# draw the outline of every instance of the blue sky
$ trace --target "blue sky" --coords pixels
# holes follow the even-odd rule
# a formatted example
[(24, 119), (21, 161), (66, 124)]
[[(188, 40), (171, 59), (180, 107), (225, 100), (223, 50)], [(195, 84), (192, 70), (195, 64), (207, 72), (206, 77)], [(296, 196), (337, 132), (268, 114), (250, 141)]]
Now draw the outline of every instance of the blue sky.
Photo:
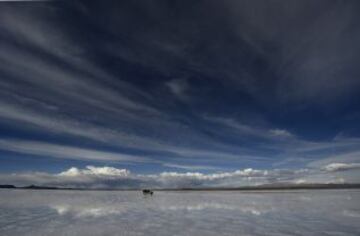
[[(11, 172), (21, 175), (23, 180), (41, 172), (51, 177), (75, 167), (78, 175), (95, 174), (104, 167), (136, 173), (136, 179), (145, 174), (149, 179), (167, 172), (176, 176), (196, 173), (208, 176), (252, 169), (255, 178), (262, 171), (269, 171), (278, 177), (281, 171), (310, 171), (309, 176), (322, 176), (307, 180), (324, 182), (341, 179), (346, 182), (359, 182), (360, 144), (360, 29), (359, 2), (349, 1), (109, 1), (105, 3), (89, 1), (4, 2), (0, 4), (0, 172), (5, 180)], [(305, 179), (306, 175), (287, 177), (283, 181)]]

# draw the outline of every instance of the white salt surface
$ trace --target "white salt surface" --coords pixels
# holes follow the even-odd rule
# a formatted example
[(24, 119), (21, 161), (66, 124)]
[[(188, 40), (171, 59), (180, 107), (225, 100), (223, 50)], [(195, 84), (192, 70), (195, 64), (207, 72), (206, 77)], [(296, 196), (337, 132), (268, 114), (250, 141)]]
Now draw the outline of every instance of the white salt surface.
[(149, 236), (174, 235), (318, 235), (360, 235), (360, 190), (320, 190), (298, 191), (242, 192), (155, 192), (154, 196), (143, 196), (141, 192), (129, 191), (68, 191), (0, 190), (0, 235), (98, 235), (145, 235)]

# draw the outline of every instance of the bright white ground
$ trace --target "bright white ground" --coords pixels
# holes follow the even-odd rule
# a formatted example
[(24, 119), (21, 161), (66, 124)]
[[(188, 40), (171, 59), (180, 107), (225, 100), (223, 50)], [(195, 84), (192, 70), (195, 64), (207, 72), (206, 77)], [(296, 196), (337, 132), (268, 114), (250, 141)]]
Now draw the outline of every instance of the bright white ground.
[(244, 192), (155, 192), (154, 196), (143, 196), (141, 192), (103, 191), (60, 191), (0, 190), (0, 235), (122, 235), (215, 235), (360, 235), (360, 190), (320, 190), (298, 191), (261, 192), (254, 193)]

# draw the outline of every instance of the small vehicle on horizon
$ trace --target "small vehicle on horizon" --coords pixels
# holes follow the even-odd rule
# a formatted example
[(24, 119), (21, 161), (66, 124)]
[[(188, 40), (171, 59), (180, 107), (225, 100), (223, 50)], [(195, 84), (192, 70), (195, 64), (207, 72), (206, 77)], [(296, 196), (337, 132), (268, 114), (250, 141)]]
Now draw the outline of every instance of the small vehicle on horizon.
[(144, 195), (153, 195), (154, 192), (152, 190), (148, 189), (143, 189), (142, 191)]

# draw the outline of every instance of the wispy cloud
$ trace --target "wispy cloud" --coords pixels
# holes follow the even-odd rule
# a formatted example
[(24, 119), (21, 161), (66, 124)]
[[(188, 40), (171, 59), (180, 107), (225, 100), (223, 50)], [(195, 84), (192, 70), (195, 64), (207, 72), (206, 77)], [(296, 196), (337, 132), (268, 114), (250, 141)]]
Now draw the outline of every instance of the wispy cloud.
[(217, 170), (221, 169), (221, 168), (213, 166), (207, 165), (186, 165), (178, 164), (168, 163), (164, 163), (163, 166), (172, 168), (190, 170)]
[(2, 150), (26, 154), (39, 156), (56, 158), (65, 159), (82, 160), (103, 161), (110, 161), (119, 162), (123, 161), (130, 162), (143, 162), (147, 160), (146, 158), (130, 155), (120, 153), (101, 151), (92, 149), (88, 149), (63, 145), (46, 143), (42, 142), (33, 141), (11, 140), (6, 140), (2, 139), (0, 142), (0, 149)]
[(231, 129), (232, 131), (244, 136), (248, 136), (258, 138), (272, 140), (278, 140), (284, 138), (295, 138), (293, 134), (289, 131), (287, 130), (274, 128), (270, 129), (268, 129), (265, 127), (246, 124), (238, 121), (232, 118), (216, 117), (205, 116), (204, 119), (209, 121), (220, 125)]
[(166, 85), (175, 96), (181, 100), (185, 100), (189, 99), (189, 97), (186, 92), (189, 90), (189, 85), (186, 79), (180, 78), (182, 79), (173, 79), (167, 82)]
[[(112, 7), (98, 3), (45, 3), (34, 6), (24, 5), (20, 8), (13, 4), (2, 4), (0, 11), (0, 74), (0, 128), (11, 131), (1, 133), (0, 150), (52, 158), (61, 158), (88, 161), (103, 161), (150, 162), (163, 169), (169, 168), (192, 171), (209, 171), (267, 166), (286, 166), (318, 168), (334, 163), (359, 163), (360, 142), (354, 129), (352, 137), (332, 136), (346, 126), (342, 118), (358, 110), (355, 96), (360, 84), (358, 78), (359, 33), (356, 26), (358, 15), (352, 3), (332, 2), (323, 7), (322, 3), (239, 2), (231, 1), (211, 4), (186, 5), (174, 15), (168, 5), (153, 8), (146, 4), (118, 2)], [(21, 139), (36, 133), (38, 140), (46, 140), (50, 135), (53, 143)], [(131, 14), (135, 6), (146, 14)], [(312, 111), (320, 113), (305, 119)], [(101, 15), (101, 22), (94, 18), (94, 14)], [(164, 24), (152, 24), (159, 20)], [(342, 102), (348, 106), (336, 106)], [(127, 150), (118, 153), (112, 150)], [(95, 146), (104, 148), (96, 151)], [(214, 32), (222, 37), (214, 37)], [(72, 145), (58, 144), (64, 142)]]
[(343, 171), (356, 169), (360, 169), (360, 163), (333, 163), (326, 165), (323, 169), (327, 171), (334, 172), (339, 171)]
[(280, 129), (272, 129), (268, 131), (270, 132), (269, 133), (274, 136), (281, 137), (291, 137), (293, 136), (289, 131)]

